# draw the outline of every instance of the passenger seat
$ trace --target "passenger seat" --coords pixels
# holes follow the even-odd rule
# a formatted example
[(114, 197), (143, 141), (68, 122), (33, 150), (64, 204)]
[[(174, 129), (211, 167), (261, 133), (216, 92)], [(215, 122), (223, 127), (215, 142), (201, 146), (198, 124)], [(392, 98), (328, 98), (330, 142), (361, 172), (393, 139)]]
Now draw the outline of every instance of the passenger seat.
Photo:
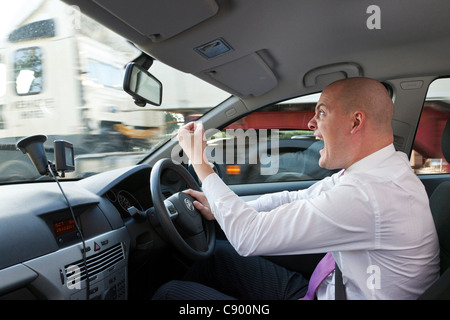
[[(440, 269), (441, 277), (428, 289), (419, 297), (419, 300), (437, 300), (450, 299), (450, 214), (450, 181), (445, 181), (438, 185), (430, 197), (430, 206), (439, 239), (440, 249)], [(441, 148), (444, 156), (448, 163), (450, 163), (450, 116), (444, 129), (441, 141)]]

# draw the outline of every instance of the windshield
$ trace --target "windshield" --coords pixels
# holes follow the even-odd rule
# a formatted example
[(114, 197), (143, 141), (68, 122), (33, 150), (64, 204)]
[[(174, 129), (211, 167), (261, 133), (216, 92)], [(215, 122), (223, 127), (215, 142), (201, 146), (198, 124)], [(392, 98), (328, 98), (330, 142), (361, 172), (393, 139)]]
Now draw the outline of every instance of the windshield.
[(54, 161), (54, 140), (66, 140), (74, 145), (75, 171), (66, 174), (66, 178), (79, 178), (100, 172), (137, 163), (157, 146), (169, 139), (182, 123), (197, 119), (231, 95), (214, 87), (193, 76), (175, 70), (155, 61), (149, 71), (163, 83), (162, 106), (138, 107), (131, 97), (122, 90), (124, 66), (139, 55), (139, 51), (125, 40), (84, 15), (77, 6), (69, 6), (58, 0), (19, 0), (0, 3), (0, 183), (42, 180), (48, 179), (47, 175), (40, 175), (27, 155), (17, 149), (16, 144), (22, 138), (34, 135), (45, 135), (47, 139), (44, 144), (45, 153), (49, 161)]

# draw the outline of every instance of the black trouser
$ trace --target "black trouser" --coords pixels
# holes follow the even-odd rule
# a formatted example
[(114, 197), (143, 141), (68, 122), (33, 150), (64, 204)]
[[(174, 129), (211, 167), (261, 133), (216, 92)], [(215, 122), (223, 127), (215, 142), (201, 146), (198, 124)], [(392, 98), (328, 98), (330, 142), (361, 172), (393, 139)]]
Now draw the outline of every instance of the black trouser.
[(217, 241), (215, 252), (211, 258), (194, 264), (187, 273), (183, 280), (174, 280), (167, 283), (158, 289), (153, 298), (157, 300), (165, 299), (178, 300), (188, 299), (193, 300), (221, 300), (234, 299), (257, 300), (288, 300), (299, 299), (306, 294), (308, 282), (300, 273), (291, 271), (262, 257), (243, 257), (238, 254), (227, 241)]

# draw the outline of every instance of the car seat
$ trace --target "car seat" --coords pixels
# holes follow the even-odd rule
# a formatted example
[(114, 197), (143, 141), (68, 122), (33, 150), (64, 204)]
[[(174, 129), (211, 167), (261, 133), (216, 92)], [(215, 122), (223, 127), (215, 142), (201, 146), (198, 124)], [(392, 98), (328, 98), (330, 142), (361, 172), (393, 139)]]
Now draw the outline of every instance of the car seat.
[[(433, 300), (450, 299), (450, 214), (450, 181), (445, 181), (438, 185), (430, 197), (430, 206), (439, 239), (440, 251), (440, 271), (441, 275), (439, 279), (418, 298), (421, 300)], [(445, 159), (450, 163), (450, 116), (443, 131), (441, 142), (441, 148)]]

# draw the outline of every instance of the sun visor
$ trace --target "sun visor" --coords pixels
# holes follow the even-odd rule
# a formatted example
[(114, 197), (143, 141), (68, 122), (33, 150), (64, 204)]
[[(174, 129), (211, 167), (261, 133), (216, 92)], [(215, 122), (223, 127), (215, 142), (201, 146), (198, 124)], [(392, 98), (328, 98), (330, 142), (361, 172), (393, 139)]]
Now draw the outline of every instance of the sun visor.
[(92, 0), (92, 1), (118, 18), (140, 33), (154, 42), (162, 41), (172, 37), (188, 29), (217, 14), (219, 7), (215, 0), (206, 0), (186, 1), (174, 0), (152, 1), (130, 0), (125, 1), (121, 0)]
[(250, 96), (260, 96), (266, 93), (276, 87), (278, 83), (277, 79), (271, 69), (257, 53), (253, 53), (237, 60), (218, 66), (205, 72), (204, 73), (206, 80), (214, 83), (221, 88), (242, 98)]

